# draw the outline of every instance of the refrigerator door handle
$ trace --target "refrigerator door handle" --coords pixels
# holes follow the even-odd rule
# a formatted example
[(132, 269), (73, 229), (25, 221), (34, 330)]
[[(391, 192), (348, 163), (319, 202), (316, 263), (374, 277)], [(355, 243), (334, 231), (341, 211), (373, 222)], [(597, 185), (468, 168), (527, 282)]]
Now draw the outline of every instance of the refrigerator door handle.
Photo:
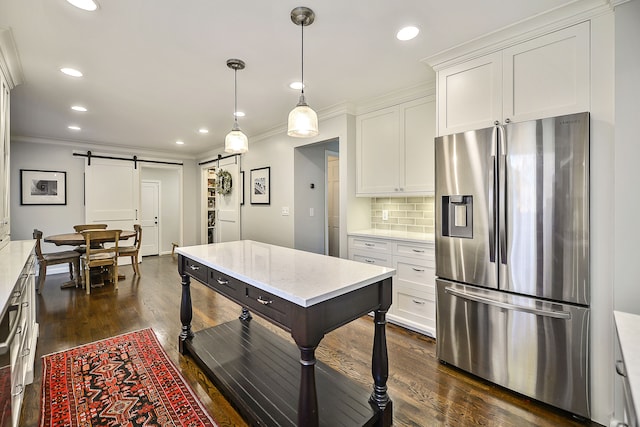
[(490, 262), (494, 263), (496, 261), (495, 234), (495, 224), (496, 220), (495, 211), (495, 178), (496, 160), (496, 156), (491, 156), (491, 165), (489, 169), (489, 186), (488, 190), (489, 202), (488, 204), (489, 208), (489, 225), (488, 229), (489, 235), (489, 254)]
[(500, 161), (499, 168), (499, 204), (498, 211), (500, 218), (498, 227), (499, 233), (500, 262), (503, 264), (507, 264), (507, 238), (506, 234), (507, 224), (507, 214), (506, 210), (507, 200), (507, 182), (506, 159), (506, 137), (504, 127), (499, 126), (499, 157)]
[(571, 318), (571, 313), (566, 311), (554, 311), (539, 309), (513, 304), (506, 303), (488, 298), (482, 296), (460, 291), (450, 287), (446, 287), (445, 292), (458, 297), (472, 301), (494, 306), (505, 309), (524, 312), (540, 316), (548, 317), (567, 320)]

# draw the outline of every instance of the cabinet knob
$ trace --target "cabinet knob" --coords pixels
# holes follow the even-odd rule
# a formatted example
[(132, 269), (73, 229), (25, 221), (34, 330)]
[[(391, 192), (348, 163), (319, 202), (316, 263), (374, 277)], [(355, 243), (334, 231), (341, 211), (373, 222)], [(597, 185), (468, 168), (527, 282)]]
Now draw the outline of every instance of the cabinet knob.
[(508, 118), (506, 118), (505, 121), (505, 123), (511, 123), (511, 120)]
[(500, 124), (500, 123), (497, 119), (495, 122), (494, 120), (494, 125), (496, 125), (496, 126)]

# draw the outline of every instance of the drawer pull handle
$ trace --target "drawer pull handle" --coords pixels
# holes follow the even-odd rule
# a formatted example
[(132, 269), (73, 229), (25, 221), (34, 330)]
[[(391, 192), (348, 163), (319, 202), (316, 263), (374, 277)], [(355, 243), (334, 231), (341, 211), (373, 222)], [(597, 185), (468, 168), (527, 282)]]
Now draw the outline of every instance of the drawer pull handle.
[(200, 269), (200, 267), (196, 265), (189, 265), (189, 267), (191, 270), (196, 271)]
[(426, 271), (424, 269), (420, 269), (418, 268), (412, 267), (413, 270), (417, 272), (422, 272)]
[(230, 282), (226, 279), (222, 278), (217, 278), (216, 280), (218, 284), (223, 285), (228, 285), (229, 283)]
[(615, 363), (616, 372), (619, 373), (617, 374), (623, 377), (626, 377), (626, 373), (624, 368), (624, 364), (623, 361), (619, 360)]
[(423, 305), (426, 303), (423, 301), (418, 300), (414, 299), (412, 299), (412, 302), (416, 304)]
[(261, 296), (260, 295), (257, 299), (258, 302), (263, 305), (268, 305), (274, 303), (272, 302), (274, 301), (265, 299)]
[(423, 253), (426, 251), (424, 250), (417, 249), (413, 249), (412, 248), (413, 252), (419, 253)]
[(375, 260), (368, 259), (364, 259), (365, 262), (368, 263), (372, 264), (375, 263)]
[(24, 390), (24, 386), (21, 384), (20, 384), (16, 386), (16, 392), (12, 393), (12, 396), (18, 396), (22, 394)]
[(376, 245), (372, 243), (364, 243), (365, 246), (369, 247), (373, 247)]

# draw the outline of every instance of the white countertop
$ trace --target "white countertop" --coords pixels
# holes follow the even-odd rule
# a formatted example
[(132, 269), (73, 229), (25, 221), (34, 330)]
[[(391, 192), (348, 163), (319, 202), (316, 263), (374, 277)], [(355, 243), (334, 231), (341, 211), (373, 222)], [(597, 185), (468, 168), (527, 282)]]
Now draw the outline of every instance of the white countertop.
[(0, 250), (0, 314), (4, 312), (11, 298), (12, 292), (35, 245), (35, 240), (22, 240), (18, 241), (10, 241), (7, 246)]
[(625, 367), (629, 384), (631, 389), (631, 393), (636, 411), (638, 413), (640, 398), (640, 315), (631, 314), (626, 312), (614, 311), (614, 317)]
[(419, 243), (435, 243), (435, 235), (431, 233), (423, 233), (403, 231), (373, 229), (366, 229), (350, 232), (347, 234), (349, 235), (367, 237), (375, 237), (406, 241), (411, 241)]
[(308, 307), (377, 282), (396, 273), (394, 269), (372, 265), (248, 240), (176, 248), (177, 252), (209, 267), (301, 306)]

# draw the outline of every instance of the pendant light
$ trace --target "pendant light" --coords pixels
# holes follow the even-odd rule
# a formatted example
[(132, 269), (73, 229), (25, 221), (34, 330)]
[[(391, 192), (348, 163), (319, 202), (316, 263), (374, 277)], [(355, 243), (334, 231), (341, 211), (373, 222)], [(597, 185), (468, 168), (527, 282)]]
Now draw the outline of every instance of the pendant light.
[(248, 138), (239, 128), (237, 117), (237, 71), (245, 68), (245, 62), (239, 59), (230, 59), (226, 61), (228, 67), (234, 70), (234, 124), (232, 130), (225, 136), (225, 152), (237, 154), (248, 152)]
[(315, 16), (314, 12), (310, 8), (304, 7), (297, 7), (292, 10), (290, 16), (293, 23), (301, 27), (302, 62), (301, 71), (301, 92), (298, 104), (289, 114), (288, 119), (288, 135), (295, 137), (312, 137), (318, 135), (318, 121), (316, 112), (308, 106), (305, 99), (304, 92), (304, 27), (310, 25), (314, 22)]

